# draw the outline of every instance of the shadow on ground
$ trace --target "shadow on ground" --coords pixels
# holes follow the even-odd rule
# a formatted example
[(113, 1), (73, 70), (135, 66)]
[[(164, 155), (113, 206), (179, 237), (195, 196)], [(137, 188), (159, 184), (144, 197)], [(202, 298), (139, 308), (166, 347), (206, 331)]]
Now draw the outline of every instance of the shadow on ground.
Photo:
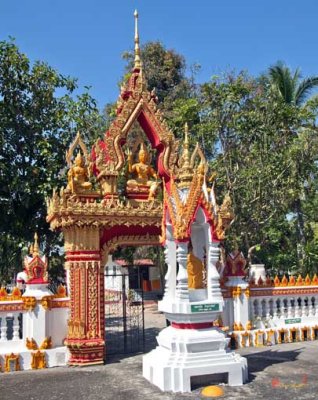
[(133, 356), (139, 354), (147, 353), (154, 349), (157, 345), (156, 337), (162, 329), (160, 328), (150, 327), (152, 328), (145, 328), (144, 335), (144, 339), (139, 336), (134, 338), (133, 334), (128, 336), (126, 339), (126, 347), (124, 341), (124, 335), (117, 335), (115, 340), (106, 341), (106, 363), (116, 363), (120, 361)]
[(266, 368), (274, 365), (297, 360), (298, 357), (302, 350), (302, 349), (283, 351), (276, 350), (270, 349), (272, 350), (259, 351), (255, 353), (244, 355), (246, 358), (248, 363), (249, 377), (249, 382), (252, 382), (255, 378), (258, 372), (264, 371)]

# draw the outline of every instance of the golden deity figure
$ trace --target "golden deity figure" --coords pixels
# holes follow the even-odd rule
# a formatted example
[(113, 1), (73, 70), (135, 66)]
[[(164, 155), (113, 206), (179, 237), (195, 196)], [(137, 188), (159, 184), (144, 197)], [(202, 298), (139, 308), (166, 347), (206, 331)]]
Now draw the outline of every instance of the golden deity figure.
[[(128, 169), (129, 173), (136, 177), (135, 179), (131, 179), (127, 181), (127, 188), (130, 189), (136, 190), (145, 188), (149, 190), (148, 200), (153, 200), (155, 197), (156, 191), (159, 185), (158, 178), (156, 171), (152, 168), (148, 161), (148, 153), (144, 144), (142, 143), (138, 154), (139, 162), (134, 164), (133, 165), (132, 158), (133, 158), (132, 154), (129, 150), (127, 154), (128, 158)], [(150, 179), (154, 177), (155, 181)]]
[(203, 272), (204, 266), (202, 261), (197, 257), (193, 254), (192, 244), (189, 247), (189, 252), (187, 257), (187, 261), (188, 283), (188, 288), (191, 289), (198, 289), (203, 288)]
[(87, 168), (84, 163), (84, 160), (80, 152), (78, 152), (73, 165), (70, 168), (68, 172), (68, 181), (67, 190), (69, 190), (73, 193), (78, 193), (88, 191), (92, 189), (92, 184), (88, 180), (89, 178)]

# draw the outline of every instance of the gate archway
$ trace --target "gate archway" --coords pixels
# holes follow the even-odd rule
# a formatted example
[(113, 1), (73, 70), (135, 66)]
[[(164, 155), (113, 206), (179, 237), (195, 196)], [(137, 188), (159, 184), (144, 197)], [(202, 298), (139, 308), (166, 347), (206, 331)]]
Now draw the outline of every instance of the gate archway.
[[(177, 154), (177, 145), (174, 136), (164, 121), (161, 113), (156, 104), (155, 92), (148, 92), (140, 58), (139, 40), (137, 22), (137, 15), (135, 15), (135, 63), (131, 76), (122, 89), (117, 104), (117, 117), (105, 134), (103, 139), (96, 142), (89, 153), (79, 133), (71, 145), (67, 157), (69, 169), (67, 188), (56, 191), (48, 202), (48, 213), (47, 220), (53, 229), (63, 231), (65, 243), (65, 261), (70, 291), (70, 312), (66, 343), (70, 351), (69, 365), (82, 365), (103, 363), (105, 358), (104, 269), (107, 255), (120, 244), (136, 246), (145, 245), (158, 245), (160, 240), (162, 217), (162, 202), (155, 196), (159, 186), (159, 179), (164, 179), (167, 185)], [(123, 148), (134, 123), (138, 124), (148, 139), (148, 144), (140, 140), (139, 153), (139, 160), (132, 161), (133, 153), (124, 154)], [(133, 177), (127, 182), (124, 200), (120, 195), (117, 185), (126, 163)], [(146, 156), (147, 146), (156, 152), (156, 169), (152, 168)], [(96, 188), (92, 189), (89, 177), (90, 173), (96, 176)], [(75, 157), (75, 151), (78, 147), (80, 150)]]

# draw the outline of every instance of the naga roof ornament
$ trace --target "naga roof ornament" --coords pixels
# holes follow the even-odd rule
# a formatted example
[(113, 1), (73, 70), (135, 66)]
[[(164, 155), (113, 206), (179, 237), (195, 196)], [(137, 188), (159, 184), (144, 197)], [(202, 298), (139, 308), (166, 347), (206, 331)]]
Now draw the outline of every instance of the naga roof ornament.
[(229, 195), (226, 195), (220, 208), (216, 202), (214, 190), (214, 181), (217, 175), (213, 173), (210, 182), (213, 187), (208, 187), (206, 180), (206, 175), (208, 171), (208, 165), (203, 153), (198, 143), (196, 145), (192, 154), (190, 156), (189, 143), (189, 130), (187, 122), (185, 128), (184, 144), (179, 158), (174, 168), (174, 172), (168, 185), (165, 185), (164, 198), (164, 207), (168, 212), (174, 232), (175, 239), (180, 240), (188, 240), (190, 236), (191, 224), (194, 221), (196, 212), (200, 206), (203, 208), (210, 224), (213, 226), (212, 233), (215, 240), (223, 240), (225, 237), (225, 231), (233, 220), (234, 216), (231, 206), (231, 201)]

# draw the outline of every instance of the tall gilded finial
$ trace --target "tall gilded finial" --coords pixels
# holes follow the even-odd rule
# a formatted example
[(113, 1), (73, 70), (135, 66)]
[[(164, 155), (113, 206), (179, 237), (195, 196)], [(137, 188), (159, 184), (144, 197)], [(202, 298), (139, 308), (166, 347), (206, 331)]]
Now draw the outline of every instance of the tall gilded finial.
[(135, 21), (135, 36), (134, 40), (135, 44), (135, 51), (134, 49), (135, 55), (134, 64), (134, 68), (139, 69), (143, 68), (142, 67), (142, 62), (140, 56), (139, 36), (138, 29), (138, 13), (136, 9), (134, 13)]
[(32, 255), (33, 257), (38, 256), (39, 256), (40, 252), (39, 254), (39, 250), (38, 237), (37, 233), (35, 233), (34, 238), (34, 243), (32, 247)]
[(186, 122), (184, 127), (185, 133), (185, 141), (184, 143), (188, 145), (188, 131), (189, 133), (188, 123)]
[(193, 176), (193, 170), (191, 167), (190, 162), (189, 145), (189, 141), (188, 137), (189, 131), (188, 125), (186, 122), (184, 128), (185, 134), (182, 153), (181, 156), (181, 162), (179, 166), (179, 181), (180, 179), (179, 187), (185, 186), (185, 187), (189, 185), (189, 184), (192, 180)]
[(186, 122), (184, 127), (185, 135), (183, 150), (182, 159), (183, 157), (183, 167), (184, 169), (188, 169), (190, 167), (190, 163), (189, 146), (188, 136), (189, 132), (188, 123)]

